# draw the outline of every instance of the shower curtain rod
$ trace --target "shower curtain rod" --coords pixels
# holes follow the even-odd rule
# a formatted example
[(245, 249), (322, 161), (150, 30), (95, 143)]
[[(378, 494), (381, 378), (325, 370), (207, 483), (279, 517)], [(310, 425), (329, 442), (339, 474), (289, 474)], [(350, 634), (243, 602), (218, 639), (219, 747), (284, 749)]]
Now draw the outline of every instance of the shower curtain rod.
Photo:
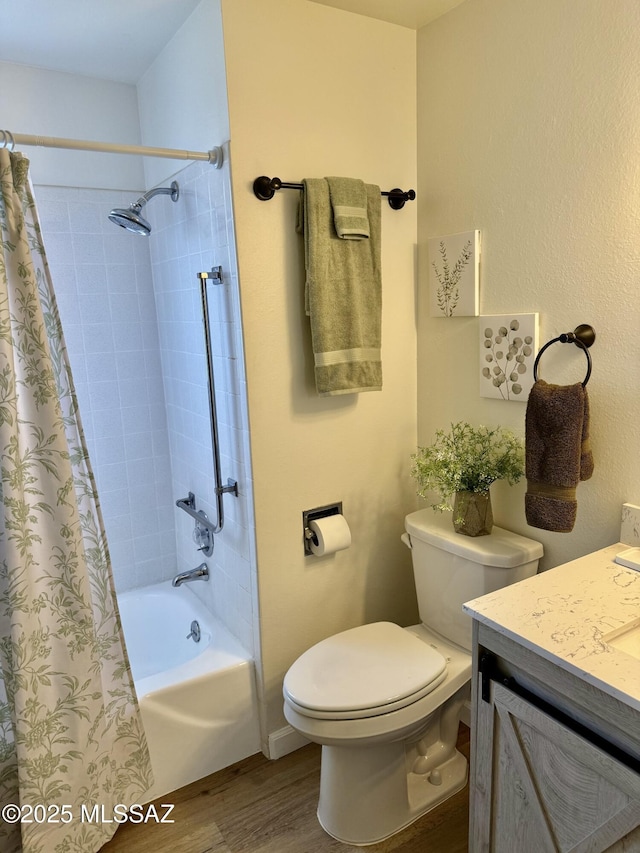
[(16, 144), (55, 148), (80, 150), (122, 154), (131, 154), (172, 159), (206, 161), (219, 169), (223, 163), (223, 152), (221, 147), (217, 146), (207, 152), (196, 152), (187, 150), (124, 145), (91, 141), (23, 134), (14, 134), (6, 130), (0, 130), (0, 149), (6, 148), (13, 152)]

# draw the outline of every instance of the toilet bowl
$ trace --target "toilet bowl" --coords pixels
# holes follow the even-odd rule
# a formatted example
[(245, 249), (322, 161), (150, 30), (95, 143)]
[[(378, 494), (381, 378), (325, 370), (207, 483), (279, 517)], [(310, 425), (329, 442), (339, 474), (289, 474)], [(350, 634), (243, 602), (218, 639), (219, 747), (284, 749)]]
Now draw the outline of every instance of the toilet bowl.
[(470, 694), (471, 659), (470, 620), (461, 612), (463, 602), (536, 573), (542, 545), (496, 527), (491, 535), (470, 539), (455, 532), (430, 510), (422, 510), (406, 518), (407, 542), (412, 551), (421, 624), (405, 628), (389, 622), (377, 622), (353, 628), (322, 640), (302, 654), (289, 668), (283, 683), (284, 713), (289, 724), (307, 739), (322, 745), (321, 777), (318, 819), (326, 832), (341, 842), (358, 845), (369, 845), (390, 837), (467, 785), (467, 759), (456, 750), (460, 713)]

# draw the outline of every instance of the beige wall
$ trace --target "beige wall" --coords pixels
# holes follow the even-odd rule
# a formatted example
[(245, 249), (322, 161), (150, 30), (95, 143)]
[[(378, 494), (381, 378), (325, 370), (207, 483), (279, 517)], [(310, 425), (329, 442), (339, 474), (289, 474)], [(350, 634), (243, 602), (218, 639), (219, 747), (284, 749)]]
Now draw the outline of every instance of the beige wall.
[[(400, 542), (404, 514), (416, 504), (407, 468), (416, 440), (415, 268), (416, 206), (411, 203), (398, 213), (383, 205), (383, 391), (320, 399), (314, 390), (308, 321), (303, 312), (303, 261), (301, 240), (294, 230), (298, 192), (282, 190), (271, 202), (258, 201), (250, 190), (254, 177), (265, 174), (291, 181), (332, 174), (356, 176), (385, 188), (414, 186), (416, 155), (415, 94), (415, 31), (298, 0), (222, 0), (232, 145), (231, 156), (247, 371), (256, 518), (261, 646), (268, 732), (283, 726), (281, 689), (284, 671), (303, 650), (323, 637), (363, 622), (386, 618), (408, 624), (417, 618), (408, 552)], [(302, 510), (341, 500), (354, 537), (351, 548), (327, 558), (304, 558), (302, 539)]]
[[(583, 322), (593, 324), (598, 337), (592, 349), (593, 373), (588, 387), (592, 412), (592, 441), (596, 465), (594, 478), (578, 487), (578, 520), (572, 534), (548, 533), (527, 526), (524, 514), (524, 486), (492, 486), (496, 522), (545, 543), (545, 569), (618, 540), (621, 502), (640, 502), (640, 466), (638, 433), (640, 373), (640, 149), (640, 4), (632, 0), (469, 0), (418, 33), (419, 304), (418, 415), (420, 443), (429, 443), (435, 429), (461, 419), (524, 430), (525, 405), (480, 398), (478, 374), (478, 318), (430, 319), (427, 310), (427, 238), (477, 228), (482, 231), (481, 313), (540, 312), (541, 344)], [(540, 376), (552, 383), (581, 381), (586, 361), (577, 348), (556, 344), (540, 362)]]

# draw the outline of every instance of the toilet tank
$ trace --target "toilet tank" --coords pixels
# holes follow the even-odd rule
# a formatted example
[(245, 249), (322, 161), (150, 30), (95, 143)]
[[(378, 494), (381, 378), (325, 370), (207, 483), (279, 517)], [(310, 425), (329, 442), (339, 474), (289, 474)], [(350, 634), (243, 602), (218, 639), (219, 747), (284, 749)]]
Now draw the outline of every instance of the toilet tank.
[(409, 536), (420, 619), (423, 624), (467, 650), (471, 650), (471, 618), (463, 612), (462, 605), (466, 602), (534, 575), (543, 552), (543, 544), (495, 526), (489, 535), (470, 537), (454, 532), (450, 513), (440, 514), (429, 508), (406, 515), (405, 528)]

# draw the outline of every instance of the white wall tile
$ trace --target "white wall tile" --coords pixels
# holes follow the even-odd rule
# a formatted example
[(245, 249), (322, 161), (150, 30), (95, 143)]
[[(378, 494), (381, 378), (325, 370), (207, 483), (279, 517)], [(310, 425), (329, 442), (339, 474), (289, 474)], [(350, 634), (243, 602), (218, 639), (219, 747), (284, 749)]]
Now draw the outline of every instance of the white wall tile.
[[(175, 497), (184, 497), (190, 490), (196, 495), (197, 505), (212, 519), (216, 517), (205, 347), (198, 273), (219, 264), (221, 255), (224, 259), (224, 285), (208, 283), (207, 291), (211, 328), (217, 403), (220, 427), (222, 481), (240, 478), (248, 460), (246, 443), (237, 442), (235, 430), (247, 429), (246, 406), (229, 406), (229, 393), (240, 395), (246, 390), (240, 386), (234, 363), (238, 354), (242, 355), (242, 338), (237, 286), (237, 270), (229, 268), (227, 243), (229, 238), (228, 172), (197, 163), (187, 167), (176, 176), (181, 188), (180, 202), (163, 210), (163, 219), (155, 221), (158, 240), (151, 242), (160, 341)], [(253, 649), (251, 596), (242, 598), (240, 590), (246, 588), (249, 571), (233, 571), (251, 550), (249, 540), (253, 535), (251, 493), (236, 497), (224, 494), (225, 528), (217, 537), (213, 556), (207, 560), (212, 575), (211, 586), (194, 584), (194, 589), (244, 644)], [(201, 560), (192, 539), (193, 522), (177, 509), (176, 531), (178, 568), (187, 571)], [(245, 529), (233, 521), (239, 514), (248, 521)], [(246, 417), (242, 423), (237, 421), (238, 415)], [(241, 613), (240, 600), (247, 611)]]
[(111, 208), (129, 205), (138, 194), (110, 191), (43, 187), (36, 190), (43, 231), (103, 513), (117, 590), (122, 590), (164, 580), (203, 561), (192, 538), (194, 522), (174, 504), (193, 490), (199, 505), (213, 520), (216, 516), (206, 360), (198, 272), (223, 264), (224, 285), (207, 284), (220, 432), (222, 480), (238, 479), (241, 496), (224, 495), (225, 528), (217, 538), (213, 557), (207, 559), (213, 577), (209, 584), (194, 584), (194, 590), (247, 647), (253, 650), (253, 511), (248, 449), (248, 427), (242, 341), (228, 166), (219, 171), (196, 162), (179, 172), (180, 200), (174, 204), (159, 199), (148, 216), (154, 228), (149, 240), (119, 229), (106, 220)]
[[(164, 417), (160, 424), (154, 408), (153, 431), (149, 396), (152, 389), (155, 402), (162, 394), (159, 353), (146, 364), (144, 348), (147, 342), (157, 341), (153, 287), (148, 243), (114, 227), (106, 218), (113, 206), (126, 206), (136, 196), (110, 191), (36, 187), (36, 199), (80, 406), (80, 410), (99, 493), (117, 589), (125, 589), (149, 582), (152, 565), (157, 573), (160, 562), (164, 565), (168, 551), (169, 573), (175, 565), (175, 548), (167, 548), (167, 514), (160, 515), (160, 502), (165, 510), (171, 495), (158, 496), (156, 482), (164, 470), (164, 480), (168, 483), (170, 467)], [(149, 556), (149, 549), (136, 544), (141, 529), (144, 536), (162, 545), (162, 561), (158, 560), (159, 545), (153, 546), (153, 561)], [(143, 334), (142, 316), (153, 319), (154, 334)], [(165, 435), (163, 440), (152, 438), (159, 430)]]

